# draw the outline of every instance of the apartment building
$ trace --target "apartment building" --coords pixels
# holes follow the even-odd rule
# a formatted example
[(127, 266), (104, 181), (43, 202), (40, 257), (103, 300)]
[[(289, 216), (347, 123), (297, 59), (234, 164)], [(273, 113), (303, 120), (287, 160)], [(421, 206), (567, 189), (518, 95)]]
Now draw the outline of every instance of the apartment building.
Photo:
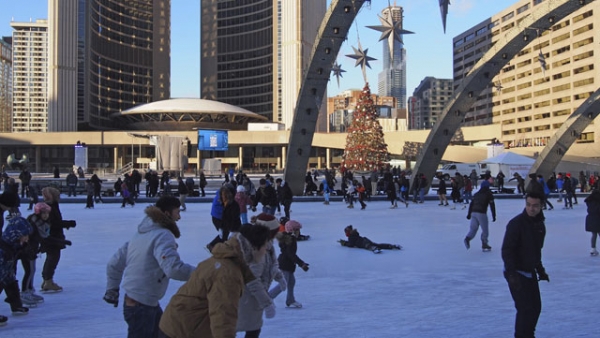
[[(600, 74), (595, 69), (595, 56), (600, 55), (600, 45), (598, 39), (598, 29), (600, 25), (600, 2), (594, 1), (582, 7), (564, 19), (554, 24), (550, 29), (541, 31), (534, 27), (529, 27), (523, 30), (523, 38), (533, 40), (530, 44), (515, 56), (500, 72), (478, 98), (476, 103), (466, 115), (463, 126), (485, 125), (493, 123), (501, 125), (501, 141), (507, 147), (544, 146), (569, 116), (597, 89), (600, 82)], [(454, 47), (454, 89), (458, 87), (461, 81), (477, 62), (504, 33), (515, 27), (518, 22), (543, 5), (546, 0), (522, 0), (476, 25), (453, 39)], [(581, 150), (590, 145), (598, 142), (598, 124), (592, 123), (580, 136), (573, 147)], [(545, 69), (542, 68), (541, 57), (545, 63)]]

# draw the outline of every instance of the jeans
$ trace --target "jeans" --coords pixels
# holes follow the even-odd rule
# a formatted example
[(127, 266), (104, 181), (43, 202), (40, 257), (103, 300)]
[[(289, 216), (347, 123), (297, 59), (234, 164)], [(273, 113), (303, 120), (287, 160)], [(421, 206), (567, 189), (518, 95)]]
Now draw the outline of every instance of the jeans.
[(154, 306), (148, 306), (134, 301), (135, 305), (128, 305), (124, 301), (123, 310), (124, 318), (128, 326), (128, 338), (155, 338), (159, 337), (159, 323), (163, 312), (160, 305)]
[(74, 185), (69, 185), (68, 188), (68, 195), (70, 198), (71, 194), (76, 197), (76, 186)]
[(285, 217), (290, 218), (290, 209), (292, 201), (293, 200), (284, 200), (280, 203), (284, 206), (284, 209)]
[(287, 284), (287, 290), (286, 305), (288, 306), (296, 301), (294, 296), (295, 280), (294, 272), (288, 271), (283, 271), (282, 269), (282, 272)]
[(262, 211), (263, 212), (270, 215), (274, 215), (275, 213), (275, 207), (267, 206), (263, 206)]
[(489, 227), (489, 223), (487, 214), (476, 212), (472, 212), (471, 217), (470, 225), (470, 229), (466, 237), (473, 239), (477, 233), (479, 227), (481, 226), (482, 230), (481, 239), (483, 245), (488, 245)]
[(247, 212), (243, 213), (240, 213), (240, 217), (242, 225), (245, 224), (249, 223), (248, 222)]

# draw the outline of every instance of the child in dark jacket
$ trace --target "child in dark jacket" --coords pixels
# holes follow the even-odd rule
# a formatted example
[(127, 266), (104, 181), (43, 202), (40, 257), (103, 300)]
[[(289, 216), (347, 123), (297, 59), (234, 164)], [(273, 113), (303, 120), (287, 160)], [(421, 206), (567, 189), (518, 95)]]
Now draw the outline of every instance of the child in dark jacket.
[[(31, 228), (27, 220), (19, 216), (15, 216), (9, 221), (4, 230), (0, 239), (0, 292), (5, 291), (7, 297), (5, 301), (10, 304), (13, 315), (23, 315), (28, 313), (29, 309), (23, 306), (20, 295), (18, 283), (15, 274), (15, 261), (22, 250), (23, 246), (28, 240)], [(0, 326), (5, 325), (7, 321), (7, 317), (0, 315)]]
[(360, 236), (359, 232), (350, 225), (344, 229), (344, 231), (349, 240), (337, 240), (342, 246), (362, 248), (372, 251), (374, 253), (381, 253), (381, 249), (386, 249), (390, 250), (395, 249), (400, 250), (403, 248), (399, 245), (383, 243), (374, 243), (369, 239), (365, 237)]
[[(279, 268), (282, 272), (287, 284), (287, 288), (286, 307), (301, 308), (302, 304), (296, 301), (294, 296), (295, 278), (294, 273), (297, 266), (301, 267), (304, 271), (308, 271), (309, 265), (297, 256), (297, 236), (302, 226), (300, 223), (294, 220), (290, 220), (285, 223), (285, 232), (281, 232), (276, 235), (279, 243), (281, 253), (278, 258)], [(275, 297), (271, 295), (273, 299)]]

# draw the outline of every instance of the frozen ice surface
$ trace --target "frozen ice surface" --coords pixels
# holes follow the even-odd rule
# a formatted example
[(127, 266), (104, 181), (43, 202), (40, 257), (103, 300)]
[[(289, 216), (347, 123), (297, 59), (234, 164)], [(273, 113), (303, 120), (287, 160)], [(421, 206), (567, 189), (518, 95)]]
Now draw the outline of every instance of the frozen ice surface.
[[(277, 313), (275, 319), (265, 319), (261, 337), (512, 337), (515, 311), (502, 271), (500, 249), (506, 223), (524, 208), (524, 199), (504, 199), (496, 201), (498, 213), (497, 221), (489, 224), (491, 252), (485, 253), (480, 250), (479, 232), (467, 251), (462, 241), (468, 229), (465, 210), (451, 210), (432, 201), (391, 210), (389, 202), (368, 202), (367, 210), (347, 209), (343, 202), (332, 202), (328, 207), (320, 202), (296, 202), (292, 204), (292, 217), (303, 224), (302, 233), (311, 235), (311, 239), (298, 245), (298, 255), (311, 265), (309, 271), (296, 270), (296, 299), (305, 306), (301, 309), (285, 309), (285, 292), (276, 299)], [(45, 302), (22, 317), (11, 316), (8, 304), (0, 301), (0, 314), (9, 315), (9, 324), (0, 329), (0, 337), (126, 337), (126, 326), (122, 314), (122, 299), (117, 309), (101, 300), (105, 290), (105, 263), (123, 242), (129, 240), (143, 216), (144, 203), (121, 209), (119, 204), (97, 204), (94, 210), (86, 210), (82, 204), (61, 204), (64, 219), (77, 219), (78, 227), (64, 232), (74, 245), (64, 250), (54, 280), (65, 289), (59, 294), (44, 294)], [(556, 210), (546, 212), (547, 235), (542, 258), (552, 282), (540, 282), (543, 307), (537, 329), (537, 337), (597, 337), (600, 291), (598, 284), (600, 257), (590, 257), (590, 234), (584, 231), (585, 205), (581, 197), (573, 210), (564, 210), (553, 200)], [(196, 264), (209, 256), (204, 246), (217, 234), (211, 222), (209, 203), (190, 203), (179, 224), (183, 236), (178, 241), (180, 254), (185, 262)], [(374, 241), (403, 245), (403, 251), (386, 251), (376, 256), (367, 250), (342, 247), (335, 241), (344, 237), (343, 228), (350, 224)], [(161, 303), (163, 309), (182, 282), (171, 281), (167, 294)], [(40, 289), (43, 259), (38, 259), (35, 286)]]

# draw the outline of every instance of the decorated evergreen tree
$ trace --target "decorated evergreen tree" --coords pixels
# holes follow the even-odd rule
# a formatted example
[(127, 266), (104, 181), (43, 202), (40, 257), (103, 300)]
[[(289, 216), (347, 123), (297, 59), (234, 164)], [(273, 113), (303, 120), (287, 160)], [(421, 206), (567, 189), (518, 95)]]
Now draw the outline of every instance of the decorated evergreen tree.
[(347, 130), (346, 147), (343, 155), (342, 166), (345, 170), (358, 171), (372, 171), (374, 168), (378, 170), (384, 166), (384, 162), (389, 160), (389, 154), (387, 150), (387, 145), (384, 141), (384, 136), (382, 128), (377, 119), (377, 115), (376, 111), (368, 83), (366, 83), (354, 112), (352, 121)]

